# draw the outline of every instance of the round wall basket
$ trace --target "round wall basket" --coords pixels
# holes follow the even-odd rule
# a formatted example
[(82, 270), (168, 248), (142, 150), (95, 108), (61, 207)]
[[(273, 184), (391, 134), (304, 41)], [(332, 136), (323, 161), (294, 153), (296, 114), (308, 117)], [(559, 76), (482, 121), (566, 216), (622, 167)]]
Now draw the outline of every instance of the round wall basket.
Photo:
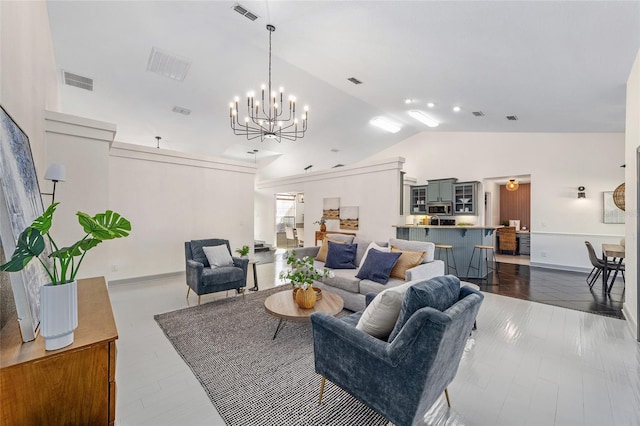
[(620, 209), (624, 211), (625, 211), (625, 183), (623, 183), (620, 185), (614, 190), (613, 197), (614, 204)]

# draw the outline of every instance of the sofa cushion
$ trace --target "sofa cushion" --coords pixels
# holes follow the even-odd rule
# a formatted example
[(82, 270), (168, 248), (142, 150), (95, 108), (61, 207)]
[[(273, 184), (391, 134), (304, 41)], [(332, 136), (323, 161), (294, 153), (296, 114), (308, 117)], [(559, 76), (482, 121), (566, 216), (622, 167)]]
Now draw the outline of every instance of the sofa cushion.
[(425, 307), (431, 307), (440, 311), (446, 310), (458, 301), (460, 289), (460, 279), (452, 275), (443, 276), (436, 277), (426, 281), (421, 281), (409, 287), (406, 292), (399, 317), (389, 338), (390, 343), (398, 335), (411, 316), (417, 311)]
[(360, 286), (361, 280), (355, 277), (353, 269), (337, 269), (333, 271), (333, 277), (325, 277), (321, 280), (325, 285), (337, 288), (353, 293), (360, 293)]
[(358, 264), (361, 268), (363, 266), (366, 259), (368, 253), (370, 249), (375, 249), (379, 251), (387, 253), (390, 252), (390, 247), (382, 246), (375, 242), (370, 242), (368, 246), (365, 251), (361, 260)]
[(422, 261), (422, 263), (426, 263), (434, 261), (435, 251), (435, 244), (431, 242), (414, 241), (410, 241), (401, 239), (396, 239), (394, 238), (389, 240), (389, 244), (392, 245), (401, 250), (418, 251), (426, 251), (426, 255)]
[(233, 266), (233, 260), (228, 250), (226, 245), (219, 245), (215, 246), (209, 246), (201, 247), (206, 257), (211, 268), (213, 269), (226, 266)]
[(389, 288), (377, 294), (371, 303), (365, 308), (355, 328), (365, 332), (377, 338), (386, 340), (396, 324), (402, 305), (405, 293), (410, 285), (416, 282), (408, 282), (398, 286)]
[(208, 268), (203, 268), (202, 279), (203, 286), (214, 286), (222, 284), (227, 284), (230, 282), (244, 280), (244, 273), (242, 268), (231, 266), (227, 266), (223, 267), (219, 267), (214, 269)]
[(326, 236), (325, 236), (323, 240), (322, 246), (321, 246), (315, 259), (322, 262), (326, 262), (326, 259), (328, 251), (328, 242), (330, 241), (336, 243), (342, 244), (346, 244), (349, 242), (345, 241), (342, 241), (337, 239), (335, 240)]
[[(371, 240), (365, 239), (357, 235), (353, 240), (353, 244), (357, 244), (358, 246), (355, 259), (355, 263), (358, 267), (362, 265), (362, 261), (364, 257), (372, 242)], [(389, 246), (387, 242), (374, 242), (378, 247), (374, 247), (378, 249)]]
[(356, 265), (354, 263), (357, 247), (355, 244), (342, 244), (328, 241), (328, 251), (325, 264), (325, 267), (333, 269), (356, 269)]
[(357, 274), (356, 277), (362, 279), (367, 279), (384, 284), (388, 282), (391, 270), (401, 255), (401, 253), (386, 253), (372, 248), (367, 252), (367, 256)]
[(404, 280), (406, 273), (407, 269), (410, 269), (420, 264), (426, 255), (426, 251), (417, 251), (401, 250), (392, 245), (391, 248), (391, 252), (400, 252), (401, 255), (396, 264), (393, 268), (390, 275), (392, 277)]
[(390, 287), (394, 287), (399, 286), (405, 284), (405, 280), (401, 280), (396, 278), (390, 277), (389, 281), (385, 285), (368, 279), (364, 279), (360, 281), (359, 289), (361, 294), (365, 295), (369, 293), (379, 293)]

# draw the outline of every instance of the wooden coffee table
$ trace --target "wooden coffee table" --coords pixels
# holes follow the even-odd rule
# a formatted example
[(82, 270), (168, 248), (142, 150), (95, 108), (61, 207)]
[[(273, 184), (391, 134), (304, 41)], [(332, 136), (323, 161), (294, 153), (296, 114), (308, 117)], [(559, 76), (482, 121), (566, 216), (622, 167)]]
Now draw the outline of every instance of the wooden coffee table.
[(273, 337), (275, 339), (283, 324), (283, 320), (298, 322), (310, 322), (310, 315), (315, 312), (323, 312), (333, 316), (342, 311), (344, 305), (343, 300), (340, 296), (323, 290), (321, 299), (317, 301), (313, 308), (305, 309), (298, 307), (292, 295), (292, 291), (282, 291), (267, 297), (264, 303), (265, 309), (269, 314), (280, 319)]

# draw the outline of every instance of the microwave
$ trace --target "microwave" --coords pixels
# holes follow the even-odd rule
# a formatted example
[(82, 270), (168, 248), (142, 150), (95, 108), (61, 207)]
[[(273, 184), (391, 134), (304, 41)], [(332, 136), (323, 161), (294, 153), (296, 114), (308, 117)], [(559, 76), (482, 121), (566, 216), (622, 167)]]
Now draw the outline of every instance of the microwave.
[(438, 203), (428, 203), (427, 208), (427, 213), (430, 215), (452, 215), (452, 203), (436, 202)]

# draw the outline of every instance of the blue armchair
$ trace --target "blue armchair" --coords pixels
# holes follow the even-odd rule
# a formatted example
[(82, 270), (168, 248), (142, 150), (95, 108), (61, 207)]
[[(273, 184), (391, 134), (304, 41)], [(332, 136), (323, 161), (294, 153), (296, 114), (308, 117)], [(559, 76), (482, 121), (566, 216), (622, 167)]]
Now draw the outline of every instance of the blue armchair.
[(242, 292), (243, 296), (246, 283), (248, 264), (248, 259), (232, 257), (235, 266), (225, 266), (212, 269), (203, 250), (203, 247), (225, 245), (231, 255), (231, 250), (229, 245), (229, 241), (225, 239), (205, 239), (203, 240), (193, 240), (185, 242), (186, 272), (186, 282), (188, 287), (187, 298), (192, 289), (198, 296), (198, 304), (200, 304), (200, 299), (201, 295), (232, 289)]
[[(404, 297), (400, 315), (388, 341), (380, 340), (355, 328), (362, 311), (339, 319), (322, 313), (311, 314), (314, 344), (315, 371), (322, 376), (319, 403), (321, 403), (325, 380), (328, 379), (398, 426), (420, 424), (422, 418), (444, 390), (448, 405), (449, 396), (446, 388), (455, 376), (468, 338), (484, 296), (473, 288), (459, 287), (459, 280), (451, 275), (418, 282), (410, 287)], [(369, 294), (367, 298), (367, 306), (374, 296)]]

